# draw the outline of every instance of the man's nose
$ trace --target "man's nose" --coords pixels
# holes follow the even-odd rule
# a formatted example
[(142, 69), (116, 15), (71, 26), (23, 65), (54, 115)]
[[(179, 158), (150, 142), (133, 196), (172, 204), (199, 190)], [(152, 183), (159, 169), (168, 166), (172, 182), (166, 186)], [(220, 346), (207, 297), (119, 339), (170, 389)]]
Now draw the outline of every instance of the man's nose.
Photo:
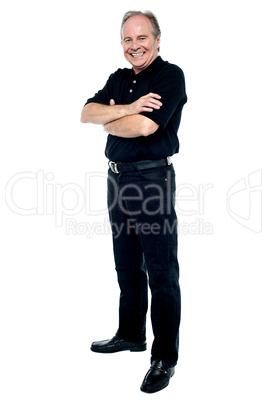
[(139, 47), (139, 45), (137, 41), (133, 40), (131, 46), (132, 50), (137, 50)]

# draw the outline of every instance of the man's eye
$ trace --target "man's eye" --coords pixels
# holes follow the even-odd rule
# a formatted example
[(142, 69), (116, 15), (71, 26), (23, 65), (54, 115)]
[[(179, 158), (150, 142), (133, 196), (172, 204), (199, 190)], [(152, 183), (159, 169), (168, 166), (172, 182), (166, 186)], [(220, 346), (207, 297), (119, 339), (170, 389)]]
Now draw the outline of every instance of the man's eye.
[(128, 39), (127, 39), (123, 42), (128, 43), (131, 41)]
[(140, 38), (142, 41), (146, 39), (147, 38)]

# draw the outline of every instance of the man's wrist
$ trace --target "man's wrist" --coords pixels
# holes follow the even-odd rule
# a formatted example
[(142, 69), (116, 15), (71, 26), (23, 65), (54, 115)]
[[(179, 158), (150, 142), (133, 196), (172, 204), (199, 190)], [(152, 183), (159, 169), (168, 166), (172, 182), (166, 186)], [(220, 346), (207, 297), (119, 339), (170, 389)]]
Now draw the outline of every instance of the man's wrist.
[(131, 115), (129, 108), (129, 105), (127, 104), (123, 105), (122, 106), (122, 112), (123, 116), (122, 117), (128, 116)]

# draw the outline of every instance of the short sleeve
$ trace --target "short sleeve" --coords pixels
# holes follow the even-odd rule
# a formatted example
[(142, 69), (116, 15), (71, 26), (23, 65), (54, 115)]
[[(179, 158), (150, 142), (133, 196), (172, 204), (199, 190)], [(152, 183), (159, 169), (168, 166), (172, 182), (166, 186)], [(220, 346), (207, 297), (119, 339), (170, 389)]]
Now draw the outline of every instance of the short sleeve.
[(94, 97), (88, 99), (85, 104), (84, 106), (85, 106), (90, 103), (97, 103), (109, 105), (109, 102), (111, 98), (111, 91), (112, 85), (114, 78), (115, 73), (111, 74), (104, 87), (95, 94)]
[(155, 93), (160, 95), (162, 104), (161, 108), (159, 110), (155, 109), (151, 112), (141, 112), (140, 114), (149, 118), (159, 125), (164, 129), (165, 129), (169, 121), (177, 109), (181, 109), (186, 102), (187, 98), (185, 90), (185, 82), (184, 75), (182, 71), (178, 66), (173, 65), (169, 68), (164, 70), (163, 74), (161, 75), (153, 85), (150, 92)]

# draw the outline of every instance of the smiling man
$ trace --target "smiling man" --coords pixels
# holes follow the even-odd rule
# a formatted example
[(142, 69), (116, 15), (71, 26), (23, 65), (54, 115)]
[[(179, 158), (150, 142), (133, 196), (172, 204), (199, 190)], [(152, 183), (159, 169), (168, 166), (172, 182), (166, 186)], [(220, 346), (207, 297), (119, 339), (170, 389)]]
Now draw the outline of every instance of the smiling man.
[(177, 256), (177, 220), (175, 210), (175, 172), (169, 158), (180, 150), (177, 132), (180, 124), (182, 109), (187, 100), (183, 71), (177, 66), (165, 61), (158, 55), (160, 44), (161, 32), (156, 17), (150, 12), (129, 11), (124, 15), (121, 27), (121, 38), (125, 58), (132, 65), (132, 69), (119, 69), (111, 75), (103, 89), (87, 100), (82, 112), (81, 121), (85, 123), (102, 124), (108, 135), (105, 152), (109, 161), (108, 184), (108, 203), (111, 228), (120, 227), (120, 232), (113, 231), (113, 247), (117, 276), (120, 289), (119, 326), (115, 336), (105, 341), (93, 342), (90, 350), (101, 353), (111, 353), (121, 351), (146, 351), (146, 316), (148, 305), (148, 283), (151, 291), (151, 316), (154, 338), (151, 353), (151, 366), (147, 373), (141, 386), (143, 392), (150, 393), (159, 391), (168, 385), (178, 359), (180, 312), (179, 266)]
[(149, 24), (146, 17), (139, 15), (133, 17), (128, 19), (123, 26), (122, 31), (122, 41), (124, 53), (126, 59), (133, 67), (134, 72), (136, 74), (143, 70), (147, 67), (157, 58), (158, 54), (158, 50), (160, 43), (160, 32), (153, 33), (153, 28), (151, 22)]

